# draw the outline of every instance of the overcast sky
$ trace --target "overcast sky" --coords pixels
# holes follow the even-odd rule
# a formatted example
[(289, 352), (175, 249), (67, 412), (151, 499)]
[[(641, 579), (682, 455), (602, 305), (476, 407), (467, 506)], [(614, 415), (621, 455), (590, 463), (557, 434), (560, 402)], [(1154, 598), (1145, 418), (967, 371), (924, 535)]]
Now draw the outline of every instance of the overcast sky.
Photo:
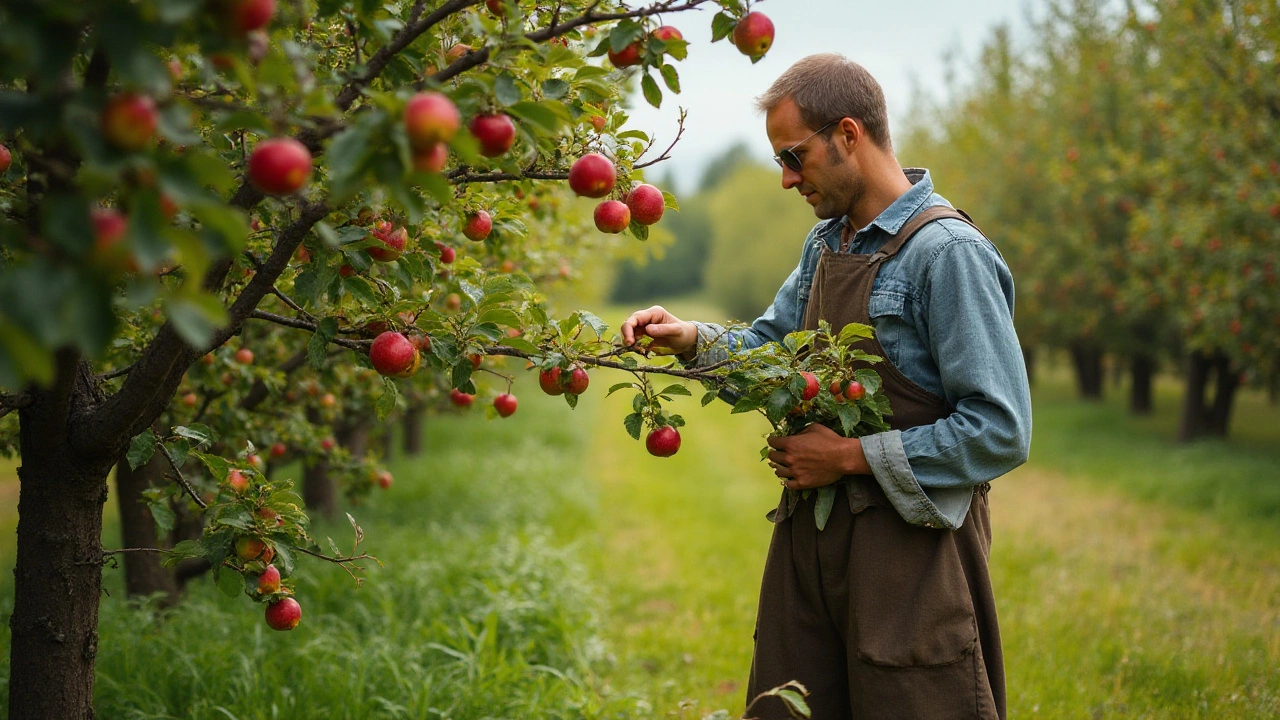
[(1042, 0), (916, 0), (912, 2), (887, 2), (871, 0), (763, 0), (752, 7), (769, 16), (776, 27), (775, 42), (764, 59), (754, 65), (726, 40), (710, 44), (711, 12), (693, 11), (671, 16), (666, 22), (679, 28), (690, 43), (687, 60), (674, 63), (680, 74), (682, 94), (665, 93), (662, 109), (656, 111), (636, 92), (628, 125), (657, 135), (659, 148), (667, 146), (675, 134), (679, 106), (689, 111), (684, 134), (671, 159), (652, 169), (650, 180), (675, 171), (681, 190), (691, 189), (707, 161), (739, 139), (747, 141), (758, 156), (765, 161), (772, 155), (764, 130), (764, 118), (753, 109), (753, 99), (796, 60), (813, 53), (837, 52), (867, 67), (885, 89), (892, 131), (901, 126), (901, 117), (910, 109), (914, 87), (938, 98), (947, 93), (945, 54), (958, 55), (954, 64), (957, 82), (967, 82), (979, 49), (997, 24), (1006, 23), (1013, 29), (1015, 42), (1027, 39), (1027, 14), (1038, 12)]

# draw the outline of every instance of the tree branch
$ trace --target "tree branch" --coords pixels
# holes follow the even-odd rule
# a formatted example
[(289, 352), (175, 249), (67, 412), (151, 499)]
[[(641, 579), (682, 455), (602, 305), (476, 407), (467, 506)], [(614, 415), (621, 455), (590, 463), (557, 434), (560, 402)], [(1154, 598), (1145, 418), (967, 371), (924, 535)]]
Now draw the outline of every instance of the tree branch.
[[(317, 331), (317, 323), (304, 320), (287, 317), (256, 309), (250, 313), (250, 318), (264, 320), (287, 327), (309, 331), (313, 333)], [(334, 338), (329, 342), (346, 348), (362, 352), (366, 351), (371, 342), (367, 340), (353, 340), (342, 338)]]
[(156, 446), (162, 453), (176, 474), (176, 478), (179, 483), (191, 498), (202, 510), (208, 507), (206, 503), (201, 499), (188, 482), (165, 445), (161, 442), (157, 442)]

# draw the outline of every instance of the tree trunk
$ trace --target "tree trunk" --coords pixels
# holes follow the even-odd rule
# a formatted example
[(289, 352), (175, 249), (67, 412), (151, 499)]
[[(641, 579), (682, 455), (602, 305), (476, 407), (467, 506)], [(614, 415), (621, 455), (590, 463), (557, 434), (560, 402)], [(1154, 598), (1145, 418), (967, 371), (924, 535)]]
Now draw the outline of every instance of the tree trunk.
[(32, 440), (28, 429), (42, 424), (29, 422), (23, 409), (21, 453), (19, 513), (13, 614), (10, 619), (11, 643), (9, 690), (9, 717), (14, 718), (57, 718), (61, 720), (86, 720), (93, 718), (94, 663), (97, 651), (99, 601), (102, 591), (102, 522), (110, 460), (91, 466), (73, 460), (75, 454), (59, 440)]
[(1103, 396), (1103, 353), (1100, 347), (1091, 341), (1079, 340), (1071, 344), (1070, 350), (1076, 374), (1080, 398), (1091, 400), (1100, 400)]
[(311, 463), (307, 463), (304, 468), (303, 497), (307, 510), (321, 515), (330, 519), (336, 516), (337, 510), (337, 486), (328, 472), (329, 466), (328, 460), (322, 459)]
[(1215, 436), (1223, 438), (1227, 437), (1233, 405), (1236, 392), (1240, 385), (1239, 371), (1235, 369), (1227, 356), (1219, 354), (1215, 359), (1216, 380), (1214, 402), (1210, 409), (1207, 423), (1209, 432)]
[[(124, 457), (116, 464), (116, 478), (123, 547), (128, 548), (169, 547), (158, 539), (154, 520), (143, 493), (162, 477), (166, 461), (157, 453), (149, 462), (133, 471)], [(124, 554), (126, 595), (130, 597), (144, 597), (159, 593), (165, 595), (164, 606), (173, 605), (178, 599), (178, 586), (172, 570), (161, 565), (162, 556), (158, 553), (139, 552)]]
[(1133, 413), (1141, 415), (1149, 414), (1153, 411), (1152, 390), (1155, 362), (1151, 356), (1144, 353), (1139, 353), (1132, 356), (1131, 361), (1132, 384), (1130, 390), (1130, 408)]
[(417, 457), (421, 455), (423, 450), (425, 423), (425, 406), (420, 403), (411, 403), (405, 412), (403, 424), (403, 451), (407, 457)]
[(1035, 384), (1037, 355), (1036, 348), (1024, 345), (1022, 348), (1023, 357), (1029, 385), (1034, 386)]
[(1192, 351), (1187, 360), (1186, 383), (1181, 416), (1177, 439), (1181, 443), (1196, 439), (1206, 432), (1205, 392), (1210, 372), (1210, 359), (1199, 351)]

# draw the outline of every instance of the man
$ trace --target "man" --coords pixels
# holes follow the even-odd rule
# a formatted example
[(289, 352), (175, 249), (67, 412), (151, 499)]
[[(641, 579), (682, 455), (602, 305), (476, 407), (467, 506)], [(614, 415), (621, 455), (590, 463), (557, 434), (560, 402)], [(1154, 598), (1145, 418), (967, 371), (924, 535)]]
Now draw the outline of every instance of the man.
[[(805, 58), (786, 71), (758, 101), (785, 189), (796, 188), (821, 220), (807, 237), (798, 266), (779, 290), (771, 307), (735, 339), (752, 348), (827, 320), (836, 331), (851, 321), (871, 324), (877, 335), (867, 348), (886, 359), (876, 366), (893, 409), (890, 432), (848, 439), (817, 423), (792, 437), (770, 437), (770, 464), (787, 490), (806, 490), (839, 482), (846, 488), (822, 532), (815, 528), (811, 498), (780, 505), (762, 583), (748, 699), (793, 679), (808, 687), (814, 720), (849, 718), (1005, 718), (1005, 694), (1002, 652), (987, 565), (990, 543), (987, 483), (1026, 461), (1032, 421), (1026, 373), (1013, 324), (1013, 279), (994, 245), (935, 192), (928, 171), (901, 169), (892, 150), (882, 89), (864, 68), (838, 55), (824, 54)], [(631, 314), (621, 328), (626, 344), (645, 334), (693, 364), (708, 364), (727, 356), (722, 327), (683, 321), (657, 306)], [(760, 718), (788, 718), (782, 702), (769, 697), (751, 709)]]

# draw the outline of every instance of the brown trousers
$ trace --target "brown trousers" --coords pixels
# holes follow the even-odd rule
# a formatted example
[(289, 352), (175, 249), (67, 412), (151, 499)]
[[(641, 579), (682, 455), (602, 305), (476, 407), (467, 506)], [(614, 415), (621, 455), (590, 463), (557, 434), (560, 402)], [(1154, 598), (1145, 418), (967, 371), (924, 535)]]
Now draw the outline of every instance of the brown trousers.
[[(846, 479), (858, 484), (845, 503), (841, 492), (823, 531), (817, 531), (813, 517), (813, 497), (803, 500), (790, 517), (776, 524), (763, 577), (747, 703), (762, 692), (795, 679), (807, 687), (813, 720), (881, 719), (928, 720), (1005, 718), (1003, 659), (987, 563), (991, 539), (986, 484), (976, 489), (969, 515), (959, 531), (943, 531), (908, 525), (893, 509), (872, 477)], [(780, 699), (766, 698), (750, 709), (747, 716), (766, 720), (791, 718)]]

